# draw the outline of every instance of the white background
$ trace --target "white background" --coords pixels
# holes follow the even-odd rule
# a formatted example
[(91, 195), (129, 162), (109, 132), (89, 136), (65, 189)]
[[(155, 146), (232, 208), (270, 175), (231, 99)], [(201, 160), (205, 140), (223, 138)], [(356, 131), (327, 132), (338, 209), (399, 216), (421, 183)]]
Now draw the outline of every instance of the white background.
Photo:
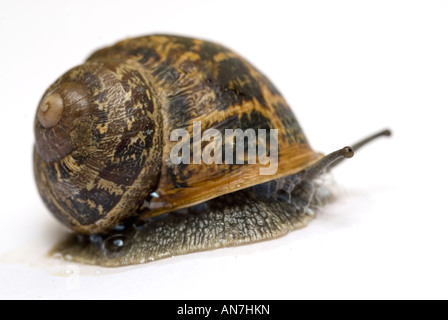
[[(441, 1), (145, 1), (21, 1), (0, 1), (0, 153), (0, 200), (0, 298), (7, 298), (282, 298), (448, 298), (448, 215), (446, 195), (447, 165), (446, 112), (448, 101), (448, 2)], [(330, 152), (384, 127), (392, 127), (395, 137), (377, 142), (333, 172), (341, 195), (339, 202), (330, 206), (308, 227), (275, 241), (178, 257), (137, 267), (112, 270), (65, 264), (43, 258), (45, 254), (63, 233), (62, 227), (50, 216), (37, 195), (32, 174), (33, 119), (36, 106), (47, 86), (68, 69), (80, 63), (95, 49), (125, 38), (156, 32), (175, 33), (214, 40), (236, 50), (268, 75), (289, 101), (314, 148), (319, 151)]]

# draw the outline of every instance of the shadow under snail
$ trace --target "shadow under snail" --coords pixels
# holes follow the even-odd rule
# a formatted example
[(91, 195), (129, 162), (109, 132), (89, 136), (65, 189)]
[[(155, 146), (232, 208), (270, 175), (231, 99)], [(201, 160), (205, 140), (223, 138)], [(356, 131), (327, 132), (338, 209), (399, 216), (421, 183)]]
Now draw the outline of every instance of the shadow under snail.
[[(390, 131), (385, 130), (358, 143), (325, 156), (312, 150), (291, 109), (274, 85), (245, 59), (218, 44), (202, 40), (166, 35), (152, 35), (123, 41), (94, 53), (83, 65), (74, 68), (63, 75), (46, 91), (38, 107), (35, 122), (34, 172), (39, 192), (46, 205), (57, 219), (76, 233), (53, 250), (78, 262), (114, 267), (142, 263), (181, 254), (250, 243), (279, 237), (304, 226), (313, 218), (315, 209), (324, 205), (332, 195), (317, 179), (342, 159), (352, 157), (355, 150), (377, 137), (390, 135)], [(170, 157), (171, 150), (179, 141), (172, 141), (170, 134), (177, 129), (184, 129), (193, 136), (194, 122), (199, 122), (201, 130), (213, 128), (224, 135), (226, 129), (277, 130), (277, 171), (270, 175), (260, 175), (264, 163), (238, 164), (229, 162), (206, 164), (186, 163), (174, 164)], [(267, 147), (268, 139), (258, 141), (258, 146)], [(234, 140), (223, 142), (233, 147)], [(199, 146), (208, 145), (203, 139)], [(246, 161), (248, 156), (246, 147), (244, 154)]]

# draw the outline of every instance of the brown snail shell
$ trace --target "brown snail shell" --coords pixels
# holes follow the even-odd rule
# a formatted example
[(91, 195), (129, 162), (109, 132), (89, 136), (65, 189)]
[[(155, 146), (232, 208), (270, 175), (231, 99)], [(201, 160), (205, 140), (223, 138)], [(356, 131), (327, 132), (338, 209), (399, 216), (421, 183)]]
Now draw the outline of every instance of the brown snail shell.
[[(140, 250), (144, 256), (155, 259), (170, 255), (258, 241), (279, 236), (288, 230), (302, 226), (310, 219), (295, 205), (291, 206), (291, 199), (300, 200), (307, 194), (308, 204), (323, 203), (328, 196), (311, 195), (301, 183), (311, 181), (333, 162), (353, 155), (353, 149), (346, 148), (322, 159), (322, 155), (313, 151), (293, 113), (280, 93), (270, 81), (247, 61), (232, 51), (217, 44), (197, 39), (163, 35), (154, 35), (126, 40), (94, 53), (83, 65), (73, 68), (56, 81), (45, 93), (38, 107), (35, 123), (36, 145), (34, 155), (35, 176), (40, 194), (47, 206), (59, 221), (77, 233), (86, 234), (107, 234), (125, 220), (142, 220), (206, 203), (208, 207), (195, 215), (171, 217), (151, 224), (132, 236), (135, 251), (139, 243), (147, 243)], [(170, 132), (183, 127), (192, 135), (195, 121), (200, 121), (202, 130), (213, 128), (223, 133), (227, 129), (278, 129), (278, 170), (273, 175), (259, 175), (262, 164), (247, 165), (221, 164), (204, 165), (188, 164), (174, 165), (170, 160), (170, 152), (176, 143), (170, 140)], [(206, 240), (191, 244), (181, 233), (195, 234), (198, 225), (216, 224), (222, 214), (227, 215), (221, 225), (230, 229), (223, 235), (216, 226), (208, 229)], [(271, 192), (264, 200), (251, 194), (258, 186), (269, 187), (275, 195), (279, 190), (287, 189), (287, 201), (273, 200)], [(93, 252), (90, 259), (78, 259), (85, 262), (107, 265), (136, 264), (141, 257), (132, 253), (133, 259), (99, 261)], [(240, 224), (258, 220), (261, 226), (242, 233)], [(111, 236), (103, 236), (102, 248), (107, 245), (107, 239), (117, 239), (113, 230)], [(71, 241), (67, 247), (76, 252), (80, 247)], [(232, 227), (232, 222), (239, 213), (241, 221)], [(269, 221), (277, 221), (266, 230)], [(91, 249), (96, 253), (94, 240)]]

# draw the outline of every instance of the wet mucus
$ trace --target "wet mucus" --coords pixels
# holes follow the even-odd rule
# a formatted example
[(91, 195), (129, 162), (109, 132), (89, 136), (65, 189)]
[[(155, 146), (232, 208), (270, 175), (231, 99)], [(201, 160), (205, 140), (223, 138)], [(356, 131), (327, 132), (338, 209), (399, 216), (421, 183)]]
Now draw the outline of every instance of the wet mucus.
[(145, 220), (131, 218), (107, 234), (87, 235), (71, 235), (56, 246), (51, 253), (68, 257), (71, 261), (108, 267), (117, 267), (145, 263), (156, 260), (188, 253), (252, 243), (279, 237), (307, 225), (314, 215), (316, 210), (326, 204), (331, 199), (331, 193), (321, 184), (321, 179), (301, 181), (300, 175), (295, 174), (221, 196), (198, 205), (168, 213)]

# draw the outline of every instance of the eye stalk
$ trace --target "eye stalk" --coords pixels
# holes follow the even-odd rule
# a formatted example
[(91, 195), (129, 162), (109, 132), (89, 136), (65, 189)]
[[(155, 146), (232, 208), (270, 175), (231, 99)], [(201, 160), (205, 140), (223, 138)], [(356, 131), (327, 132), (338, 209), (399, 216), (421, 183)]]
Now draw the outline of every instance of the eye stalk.
[(354, 148), (348, 146), (341, 149), (331, 153), (327, 155), (311, 166), (298, 174), (301, 180), (311, 180), (319, 176), (327, 171), (327, 168), (331, 167), (335, 162), (340, 161), (344, 159), (352, 158), (354, 155)]
[(352, 147), (348, 146), (327, 155), (311, 166), (305, 170), (299, 173), (301, 180), (311, 180), (328, 171), (329, 171), (345, 159), (348, 159), (353, 157), (356, 151), (365, 145), (380, 137), (385, 136), (389, 137), (392, 134), (390, 130), (387, 129), (372, 135), (354, 144)]
[[(373, 141), (381, 137), (390, 137), (392, 134), (391, 130), (387, 129), (385, 129), (375, 134), (371, 135), (364, 139), (352, 145), (352, 148), (354, 152), (358, 151), (359, 149)], [(334, 167), (336, 166), (344, 160), (345, 159), (341, 158), (335, 161), (326, 168), (328, 172), (329, 171)]]

